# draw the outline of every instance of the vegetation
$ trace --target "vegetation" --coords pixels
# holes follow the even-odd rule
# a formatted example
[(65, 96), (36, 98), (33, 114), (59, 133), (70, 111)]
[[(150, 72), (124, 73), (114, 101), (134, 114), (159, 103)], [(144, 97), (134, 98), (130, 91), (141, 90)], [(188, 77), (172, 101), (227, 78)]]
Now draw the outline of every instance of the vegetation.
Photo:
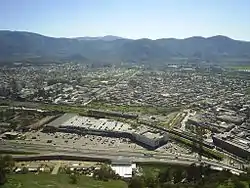
[(115, 173), (111, 168), (111, 167), (104, 164), (105, 165), (102, 165), (100, 169), (95, 171), (93, 175), (94, 178), (102, 181), (108, 181), (114, 179), (112, 180), (116, 180), (120, 179), (120, 176)]
[[(29, 60), (32, 62), (38, 62), (63, 61), (69, 61), (90, 62), (94, 61), (99, 64), (104, 61), (103, 49), (106, 49), (105, 58), (105, 62), (115, 63), (123, 61), (124, 62), (143, 62), (154, 63), (154, 67), (158, 62), (162, 63), (171, 58), (171, 62), (185, 61), (185, 58), (205, 59), (207, 60), (225, 58), (221, 51), (225, 52), (227, 54), (226, 59), (234, 58), (235, 62), (237, 62), (235, 58), (247, 57), (244, 59), (249, 59), (250, 42), (236, 41), (224, 36), (216, 36), (208, 38), (196, 37), (192, 37), (187, 40), (172, 39), (170, 40), (161, 39), (152, 41), (148, 39), (134, 40), (122, 39), (124, 40), (116, 40), (112, 42), (103, 40), (84, 40), (60, 38), (52, 38), (29, 32), (5, 31), (0, 31), (0, 48), (5, 50), (0, 50), (1, 61), (22, 60)], [(60, 49), (64, 49), (64, 53), (61, 53)], [(210, 45), (210, 49), (206, 47)], [(11, 54), (19, 54), (15, 56)]]
[[(250, 178), (250, 169), (246, 174), (234, 175), (229, 172), (224, 170), (220, 172), (211, 170), (209, 166), (202, 164), (200, 167), (193, 164), (189, 166), (180, 166), (156, 164), (140, 164), (140, 176), (134, 174), (133, 178), (128, 181), (121, 181), (119, 176), (116, 175), (109, 166), (104, 165), (94, 173), (94, 178), (88, 177), (75, 173), (69, 174), (64, 174), (53, 175), (45, 173), (36, 174), (32, 173), (22, 174), (13, 174), (9, 175), (8, 180), (2, 187), (5, 188), (25, 188), (42, 187), (65, 188), (70, 188), (83, 187), (90, 188), (94, 187), (111, 188), (124, 188), (128, 187), (131, 188), (201, 188), (199, 187), (208, 188), (249, 188)], [(6, 173), (12, 165), (12, 159), (8, 156), (3, 160), (6, 167)]]
[(11, 109), (0, 109), (0, 122), (4, 122), (6, 124), (2, 124), (1, 127), (7, 131), (19, 129), (19, 130), (25, 128), (30, 125), (45, 117), (46, 116), (42, 113), (37, 112), (33, 111), (27, 111)]
[(220, 172), (211, 170), (209, 166), (203, 165), (200, 167), (193, 164), (187, 167), (179, 166), (168, 166), (142, 165), (143, 175), (139, 177), (135, 176), (130, 180), (129, 184), (129, 188), (147, 188), (145, 187), (152, 188), (198, 188), (202, 187), (207, 188), (224, 188), (228, 187), (233, 188), (249, 188), (250, 178), (250, 173), (244, 174), (239, 176), (231, 174), (230, 172), (224, 170)]
[(172, 108), (161, 107), (145, 106), (127, 105), (118, 105), (110, 104), (100, 101), (94, 101), (87, 105), (87, 108), (91, 108), (98, 109), (114, 111), (127, 112), (139, 113), (144, 114), (165, 114), (165, 115), (172, 112), (179, 111), (180, 108), (176, 107), (175, 108), (171, 107)]
[(88, 114), (87, 113), (87, 109), (83, 107), (74, 106), (64, 105), (54, 105), (44, 104), (46, 105), (41, 105), (41, 108), (45, 110), (55, 111), (69, 113), (78, 113), (84, 115)]
[(4, 186), (1, 187), (6, 188), (42, 188), (48, 187), (55, 188), (107, 188), (125, 188), (127, 187), (126, 183), (120, 180), (101, 181), (93, 179), (94, 178), (83, 176), (85, 175), (80, 175), (77, 177), (77, 181), (75, 184), (69, 181), (69, 175), (65, 174), (51, 175), (52, 174), (42, 173), (37, 175), (32, 173), (27, 173), (29, 174), (14, 174), (9, 176), (8, 181)]
[(11, 156), (9, 155), (1, 155), (0, 158), (0, 185), (4, 185), (6, 182), (7, 181), (6, 174), (11, 171), (12, 167), (14, 166), (14, 162)]
[(177, 112), (173, 112), (168, 115), (166, 119), (168, 120), (166, 121), (160, 122), (158, 125), (163, 127), (167, 127), (165, 128), (171, 129), (175, 126), (182, 121), (183, 117), (181, 115), (181, 113), (180, 113), (176, 111)]
[(233, 65), (235, 66), (231, 66), (230, 68), (238, 70), (250, 70), (250, 66), (248, 65)]
[(74, 173), (72, 173), (72, 175), (71, 173), (69, 177), (70, 179), (69, 183), (73, 184), (77, 184), (77, 183), (79, 179), (79, 178), (78, 174)]
[(224, 155), (221, 153), (205, 147), (200, 148), (199, 144), (193, 144), (195, 143), (189, 140), (173, 134), (169, 134), (170, 138), (175, 140), (185, 145), (186, 146), (190, 147), (192, 150), (197, 151), (201, 149), (202, 149), (202, 155), (206, 156), (211, 158), (212, 157), (216, 159), (221, 160), (224, 158)]
[(247, 88), (246, 90), (246, 94), (249, 95), (250, 95), (250, 88)]

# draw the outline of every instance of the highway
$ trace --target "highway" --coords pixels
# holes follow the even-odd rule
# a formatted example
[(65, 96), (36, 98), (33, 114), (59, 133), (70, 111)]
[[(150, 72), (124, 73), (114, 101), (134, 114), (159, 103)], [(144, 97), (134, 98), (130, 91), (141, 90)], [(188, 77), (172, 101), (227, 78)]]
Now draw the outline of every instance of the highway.
[[(164, 163), (172, 164), (189, 165), (193, 163), (200, 164), (200, 163), (196, 157), (189, 155), (178, 155), (178, 156), (169, 153), (151, 152), (150, 151), (151, 155), (146, 155), (142, 152), (134, 151), (126, 151), (112, 150), (96, 148), (85, 148), (79, 149), (81, 148), (75, 149), (73, 148), (49, 145), (35, 144), (30, 144), (16, 143), (9, 141), (1, 142), (0, 144), (1, 150), (25, 151), (30, 152), (39, 153), (38, 156), (58, 156), (58, 155), (62, 156), (80, 157), (100, 159), (106, 159), (111, 161), (120, 158), (131, 161), (136, 163), (141, 162)], [(223, 162), (219, 162), (214, 160), (203, 158), (201, 162), (208, 165), (215, 169), (227, 169), (234, 173), (238, 174), (245, 172), (238, 167), (227, 164)], [(20, 156), (24, 158), (24, 155)], [(27, 155), (28, 158), (31, 155)]]

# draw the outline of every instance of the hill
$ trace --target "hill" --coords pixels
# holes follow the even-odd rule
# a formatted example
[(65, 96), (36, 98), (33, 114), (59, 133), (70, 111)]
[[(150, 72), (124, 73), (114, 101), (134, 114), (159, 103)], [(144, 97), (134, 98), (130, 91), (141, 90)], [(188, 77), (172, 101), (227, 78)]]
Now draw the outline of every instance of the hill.
[(168, 39), (159, 39), (155, 40), (147, 39), (141, 39), (135, 40), (119, 38), (120, 37), (111, 36), (92, 38), (56, 38), (44, 36), (36, 33), (12, 31), (0, 31), (0, 61), (9, 60), (36, 59), (70, 60), (71, 59), (80, 61), (107, 62), (113, 63), (118, 62), (164, 62), (169, 59), (174, 58), (195, 58), (209, 60), (224, 58), (243, 58), (250, 59), (250, 42), (234, 40), (224, 36), (216, 36), (207, 38), (199, 37), (192, 37), (184, 39), (176, 39), (172, 38)]
[(74, 39), (83, 40), (98, 40), (111, 41), (119, 39), (124, 39), (124, 38), (116, 36), (108, 35), (101, 37), (78, 37)]

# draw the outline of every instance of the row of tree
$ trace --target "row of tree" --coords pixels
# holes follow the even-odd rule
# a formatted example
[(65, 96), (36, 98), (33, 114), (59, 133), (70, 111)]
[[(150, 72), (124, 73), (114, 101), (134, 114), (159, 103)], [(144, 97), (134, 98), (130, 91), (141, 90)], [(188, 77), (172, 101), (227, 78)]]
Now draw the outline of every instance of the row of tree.
[[(100, 169), (96, 170), (94, 170), (93, 174), (93, 178), (97, 179), (98, 180), (102, 181), (117, 180), (122, 178), (112, 170), (110, 166), (103, 164)], [(79, 173), (77, 171), (71, 172), (68, 170), (67, 169), (67, 173), (69, 173), (69, 182), (72, 184), (77, 184), (79, 177)]]
[(240, 176), (234, 175), (228, 171), (224, 170), (219, 172), (220, 171), (215, 171), (211, 170), (209, 166), (205, 166), (203, 165), (200, 167), (193, 164), (187, 168), (181, 167), (170, 167), (162, 168), (158, 173), (154, 174), (145, 174), (145, 173), (141, 176), (134, 176), (129, 182), (129, 188), (202, 188), (215, 188), (219, 187), (221, 188), (225, 187), (232, 188), (249, 188), (245, 185), (250, 183), (250, 171), (246, 174), (241, 174)]

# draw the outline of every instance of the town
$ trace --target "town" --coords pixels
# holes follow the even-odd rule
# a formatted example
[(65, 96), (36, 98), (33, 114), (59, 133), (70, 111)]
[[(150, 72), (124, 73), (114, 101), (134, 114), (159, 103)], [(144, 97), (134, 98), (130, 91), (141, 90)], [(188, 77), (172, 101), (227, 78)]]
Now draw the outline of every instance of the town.
[[(170, 160), (174, 159), (182, 163), (202, 162), (210, 164), (216, 169), (227, 169), (239, 174), (245, 168), (250, 155), (250, 121), (249, 116), (250, 110), (249, 91), (250, 83), (246, 73), (242, 71), (221, 68), (216, 72), (211, 73), (209, 69), (200, 69), (192, 65), (187, 67), (175, 65), (167, 66), (162, 70), (153, 70), (138, 66), (128, 68), (112, 66), (95, 68), (75, 63), (69, 63), (60, 65), (55, 64), (22, 66), (1, 67), (0, 71), (1, 85), (0, 91), (1, 103), (1, 149), (14, 150), (21, 152), (27, 152), (31, 151), (45, 156), (55, 153), (67, 155), (74, 153), (82, 154), (87, 158), (92, 158), (101, 160), (106, 159), (117, 163), (116, 156), (122, 156), (126, 158), (126, 165), (131, 163), (129, 173), (125, 175), (115, 168), (116, 172), (121, 176), (132, 177), (132, 167), (134, 163), (147, 162), (155, 160)], [(204, 148), (200, 152), (199, 147)], [(101, 157), (100, 152), (104, 153)]]

